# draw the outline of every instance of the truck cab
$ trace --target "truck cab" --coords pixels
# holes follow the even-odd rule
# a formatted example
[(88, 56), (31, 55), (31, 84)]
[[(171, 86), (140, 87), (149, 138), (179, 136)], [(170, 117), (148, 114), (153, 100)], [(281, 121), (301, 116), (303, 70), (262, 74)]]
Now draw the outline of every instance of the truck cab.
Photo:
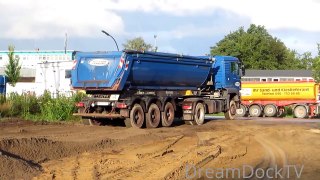
[(229, 56), (215, 56), (215, 62), (213, 65), (213, 72), (215, 79), (214, 90), (221, 89), (227, 89), (225, 88), (232, 89), (236, 89), (238, 92), (240, 89), (240, 83), (242, 72), (240, 71), (241, 63), (237, 58)]
[(241, 76), (244, 72), (243, 70), (241, 71), (242, 64), (238, 58), (230, 56), (214, 56), (213, 61), (211, 74), (209, 76), (207, 81), (208, 86), (207, 90), (203, 89), (196, 93), (201, 96), (195, 96), (184, 99), (182, 106), (183, 110), (183, 119), (187, 124), (196, 125), (200, 125), (204, 123), (204, 118), (205, 114), (210, 114), (215, 113), (224, 112), (226, 119), (235, 119), (236, 113), (236, 109), (240, 107), (240, 95), (239, 91), (241, 87)]

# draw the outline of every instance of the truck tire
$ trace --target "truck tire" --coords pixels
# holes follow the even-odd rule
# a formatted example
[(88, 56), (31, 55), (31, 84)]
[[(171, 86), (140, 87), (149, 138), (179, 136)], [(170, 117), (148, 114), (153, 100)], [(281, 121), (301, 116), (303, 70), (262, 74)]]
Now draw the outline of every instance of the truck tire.
[(265, 116), (269, 117), (273, 117), (277, 115), (277, 107), (276, 106), (272, 104), (269, 104), (264, 107), (264, 112)]
[(307, 116), (307, 111), (306, 107), (302, 105), (299, 105), (295, 107), (293, 113), (294, 113), (294, 117), (299, 118), (306, 118)]
[(277, 117), (285, 117), (286, 115), (286, 111), (284, 107), (278, 107), (278, 110)]
[(157, 128), (159, 126), (161, 119), (161, 113), (159, 107), (155, 104), (154, 103), (150, 105), (147, 113), (146, 114), (146, 127), (149, 128)]
[(262, 111), (260, 106), (258, 105), (253, 105), (249, 107), (249, 113), (251, 117), (260, 117), (262, 115)]
[(236, 110), (236, 116), (239, 117), (246, 117), (247, 115), (247, 109), (245, 105), (241, 104), (240, 103), (240, 108)]
[(174, 105), (173, 107), (172, 103), (168, 102), (167, 102), (164, 108), (164, 110), (161, 114), (162, 116), (161, 120), (162, 122), (162, 126), (164, 127), (168, 127), (172, 125), (175, 115)]
[(205, 108), (203, 103), (197, 103), (196, 108), (195, 106), (194, 116), (194, 120), (192, 121), (190, 121), (192, 125), (202, 125), (204, 123), (205, 113)]
[(229, 104), (229, 106), (228, 111), (224, 113), (225, 117), (225, 119), (230, 120), (234, 120), (236, 115), (236, 110), (237, 110), (235, 101), (233, 100), (231, 100)]
[(142, 128), (144, 124), (145, 119), (145, 115), (143, 109), (140, 104), (135, 104), (133, 108), (131, 109), (130, 114), (130, 122), (132, 127), (135, 128)]

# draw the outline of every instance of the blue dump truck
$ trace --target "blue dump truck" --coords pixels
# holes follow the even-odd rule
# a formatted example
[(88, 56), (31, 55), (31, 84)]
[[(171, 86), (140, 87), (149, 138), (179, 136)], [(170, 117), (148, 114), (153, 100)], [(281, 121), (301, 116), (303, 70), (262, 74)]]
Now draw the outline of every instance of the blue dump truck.
[(72, 87), (76, 90), (85, 90), (88, 95), (81, 102), (77, 103), (78, 112), (73, 114), (83, 118), (96, 121), (117, 120), (124, 120), (126, 126), (141, 128), (145, 126), (148, 128), (155, 128), (162, 125), (166, 127), (170, 126), (175, 118), (180, 118), (188, 124), (196, 125), (200, 125), (204, 123), (204, 117), (206, 113), (217, 113), (224, 112), (226, 119), (235, 119), (236, 111), (240, 104), (240, 79), (242, 72), (240, 61), (237, 58), (229, 56), (190, 56), (157, 52), (144, 52), (140, 51), (124, 50), (125, 51), (107, 52), (76, 52), (75, 57), (74, 66), (72, 70)]

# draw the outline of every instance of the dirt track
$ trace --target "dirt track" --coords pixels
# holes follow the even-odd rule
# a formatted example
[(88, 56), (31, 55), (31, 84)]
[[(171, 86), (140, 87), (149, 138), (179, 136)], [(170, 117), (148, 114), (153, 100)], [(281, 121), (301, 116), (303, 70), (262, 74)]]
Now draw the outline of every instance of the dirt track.
[[(303, 166), (301, 179), (320, 179), (320, 173), (320, 129), (320, 122), (299, 123), (267, 121), (240, 120), (236, 121), (212, 120), (201, 126), (188, 126), (177, 122), (175, 126), (170, 128), (144, 129), (135, 129), (118, 126), (87, 126), (79, 124), (71, 125), (62, 124), (50, 125), (35, 124), (27, 122), (19, 121), (0, 123), (0, 179), (210, 179), (218, 174), (206, 174), (206, 170), (210, 169), (214, 171), (229, 168), (241, 168), (245, 165), (252, 167), (252, 171), (247, 167), (240, 177), (244, 175), (253, 179), (262, 176), (262, 170), (277, 168), (283, 168), (293, 165)], [(288, 172), (284, 170), (276, 174), (278, 178), (284, 177), (295, 178), (298, 171), (292, 167)], [(231, 179), (232, 173), (227, 172), (223, 177)], [(252, 172), (257, 172), (256, 177)]]

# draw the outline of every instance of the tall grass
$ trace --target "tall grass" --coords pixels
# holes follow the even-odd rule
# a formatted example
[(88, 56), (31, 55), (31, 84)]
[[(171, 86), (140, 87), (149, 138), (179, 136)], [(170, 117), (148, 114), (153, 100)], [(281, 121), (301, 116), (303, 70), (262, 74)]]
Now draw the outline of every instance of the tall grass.
[(76, 110), (75, 103), (80, 101), (85, 95), (82, 93), (76, 93), (69, 97), (63, 95), (59, 95), (55, 98), (52, 97), (50, 92), (44, 92), (43, 95), (38, 97), (34, 94), (24, 94), (20, 95), (16, 93), (12, 93), (7, 96), (9, 97), (0, 96), (0, 117), (20, 117), (26, 119), (36, 120), (51, 121), (66, 121), (74, 119), (72, 115)]

